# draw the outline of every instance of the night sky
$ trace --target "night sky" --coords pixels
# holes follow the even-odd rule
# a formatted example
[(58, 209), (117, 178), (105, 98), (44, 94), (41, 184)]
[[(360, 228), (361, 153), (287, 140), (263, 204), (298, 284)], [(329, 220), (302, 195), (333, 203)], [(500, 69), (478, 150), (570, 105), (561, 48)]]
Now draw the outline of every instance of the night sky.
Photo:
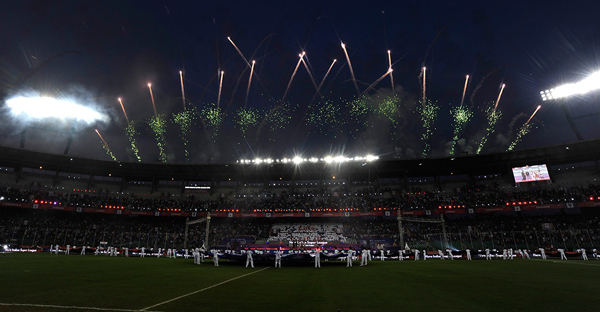
[[(466, 74), (471, 75), (463, 106), (474, 114), (456, 138), (454, 155), (475, 154), (488, 126), (485, 111), (497, 99), (502, 83), (506, 85), (497, 109), (503, 114), (480, 153), (505, 152), (538, 104), (543, 106), (531, 121), (531, 129), (516, 146), (517, 150), (577, 141), (558, 102), (542, 102), (538, 92), (564, 83), (577, 81), (600, 68), (600, 1), (179, 1), (5, 1), (0, 6), (0, 145), (19, 147), (24, 129), (25, 148), (63, 154), (70, 134), (74, 133), (69, 155), (111, 160), (94, 129), (98, 129), (119, 161), (137, 161), (125, 129), (128, 125), (117, 98), (121, 97), (130, 120), (134, 121), (136, 142), (142, 162), (160, 162), (159, 147), (149, 122), (154, 114), (147, 83), (151, 83), (157, 111), (164, 116), (166, 132), (161, 135), (167, 162), (234, 162), (239, 159), (299, 157), (320, 157), (331, 155), (361, 156), (372, 153), (385, 159), (422, 157), (426, 142), (430, 147), (427, 157), (449, 156), (456, 125), (451, 111), (460, 105)], [(32, 122), (24, 117), (12, 117), (3, 101), (30, 92), (61, 98), (72, 98), (109, 116), (109, 121), (90, 124), (57, 119)], [(574, 118), (599, 113), (599, 91), (565, 101)], [(422, 67), (426, 66), (426, 95), (437, 114), (426, 140), (421, 119)], [(585, 140), (600, 138), (600, 114), (574, 119)], [(179, 74), (181, 69), (185, 85), (187, 118), (192, 117), (189, 133), (184, 136), (174, 115), (184, 116)], [(228, 35), (249, 61), (256, 60), (251, 86), (247, 89), (251, 69), (228, 40)], [(388, 75), (372, 86), (388, 69), (388, 49), (393, 63), (394, 92)], [(357, 92), (341, 43), (345, 43), (356, 79)], [(315, 85), (319, 85), (333, 60), (337, 59), (317, 95)], [(221, 100), (218, 107), (219, 71), (224, 71)], [(281, 101), (297, 63), (299, 67), (285, 99)], [(314, 76), (314, 83), (298, 55), (304, 51), (306, 65)]]

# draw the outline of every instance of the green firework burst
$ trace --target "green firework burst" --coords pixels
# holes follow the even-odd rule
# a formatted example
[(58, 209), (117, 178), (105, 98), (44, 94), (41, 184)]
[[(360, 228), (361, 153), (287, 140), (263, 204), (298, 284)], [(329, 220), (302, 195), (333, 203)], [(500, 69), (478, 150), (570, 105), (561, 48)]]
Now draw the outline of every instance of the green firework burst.
[(487, 141), (490, 135), (495, 131), (495, 127), (502, 117), (502, 112), (499, 110), (494, 110), (495, 105), (493, 101), (485, 110), (485, 113), (488, 124), (486, 131), (479, 144), (477, 149), (476, 154), (480, 154), (480, 153)]
[(158, 115), (149, 119), (149, 125), (153, 132), (154, 132), (157, 143), (157, 146), (159, 150), (159, 154), (161, 162), (167, 162), (167, 157), (165, 149), (166, 147), (164, 136), (166, 132), (166, 126), (167, 122), (164, 114), (158, 114)]
[(420, 100), (417, 108), (417, 112), (419, 113), (422, 124), (424, 131), (421, 137), (421, 139), (425, 145), (423, 150), (422, 155), (425, 159), (430, 151), (430, 145), (428, 142), (428, 140), (432, 135), (435, 129), (434, 126), (439, 110), (439, 106), (427, 99), (424, 100), (426, 101)]
[(135, 136), (138, 134), (135, 128), (135, 126), (134, 121), (130, 121), (125, 129), (126, 133), (130, 142), (131, 148), (137, 161), (140, 162), (142, 161), (139, 150), (137, 146)]
[(521, 126), (514, 141), (511, 143), (507, 150), (507, 151), (511, 151), (515, 148), (517, 144), (521, 142), (524, 136), (528, 134), (534, 127), (535, 126), (531, 123), (526, 123)]
[(173, 113), (173, 122), (179, 125), (181, 132), (181, 138), (184, 146), (184, 150), (186, 162), (190, 161), (189, 160), (189, 156), (188, 143), (189, 143), (188, 136), (191, 131), (191, 127), (192, 123), (195, 118), (195, 113), (191, 110), (187, 109), (178, 113)]
[(454, 122), (453, 137), (451, 146), (450, 155), (454, 154), (455, 147), (459, 138), (459, 134), (463, 131), (466, 125), (473, 117), (473, 113), (466, 105), (461, 105), (457, 107), (450, 110), (451, 114), (453, 117)]
[(249, 128), (258, 124), (260, 118), (260, 114), (256, 109), (250, 108), (241, 108), (236, 111), (236, 115), (235, 119), (236, 127), (241, 131), (243, 136), (245, 137), (246, 133)]

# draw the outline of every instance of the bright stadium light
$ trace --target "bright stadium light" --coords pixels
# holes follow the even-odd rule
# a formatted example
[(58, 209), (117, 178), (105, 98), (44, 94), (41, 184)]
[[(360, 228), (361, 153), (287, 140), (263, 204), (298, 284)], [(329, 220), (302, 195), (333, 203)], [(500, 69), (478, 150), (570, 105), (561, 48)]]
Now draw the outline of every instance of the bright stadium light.
[(85, 122), (89, 124), (98, 121), (108, 121), (108, 116), (93, 109), (71, 101), (67, 100), (38, 96), (31, 97), (17, 96), (6, 101), (7, 106), (13, 116), (23, 116), (35, 119), (41, 120), (49, 118), (72, 119)]
[(296, 164), (301, 164), (304, 160), (301, 158), (297, 156), (293, 158), (292, 161)]
[(542, 91), (540, 93), (543, 101), (555, 100), (557, 99), (566, 98), (575, 95), (580, 95), (585, 94), (592, 91), (600, 89), (600, 71), (599, 71), (592, 74), (586, 78), (578, 82), (574, 83), (565, 84), (548, 90)]

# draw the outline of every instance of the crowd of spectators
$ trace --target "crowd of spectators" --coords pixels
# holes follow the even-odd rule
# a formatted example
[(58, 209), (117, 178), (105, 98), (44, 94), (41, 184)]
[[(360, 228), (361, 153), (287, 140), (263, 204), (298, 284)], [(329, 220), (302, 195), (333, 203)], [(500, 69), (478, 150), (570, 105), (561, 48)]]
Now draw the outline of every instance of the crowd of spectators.
[(525, 190), (517, 189), (503, 189), (486, 184), (441, 191), (422, 191), (414, 190), (408, 191), (393, 187), (371, 187), (358, 190), (327, 190), (283, 191), (275, 194), (266, 192), (256, 196), (234, 195), (196, 198), (192, 195), (178, 196), (168, 193), (164, 193), (143, 197), (132, 195), (111, 196), (107, 193), (72, 193), (9, 187), (0, 187), (0, 198), (7, 202), (32, 203), (40, 200), (63, 206), (101, 208), (111, 206), (129, 210), (144, 211), (158, 211), (164, 209), (176, 209), (175, 211), (199, 212), (206, 211), (263, 212), (299, 212), (330, 211), (371, 211), (376, 208), (411, 210), (437, 209), (449, 206), (474, 208), (481, 207), (498, 207), (514, 202), (529, 202), (537, 204), (544, 204), (600, 200), (600, 184), (591, 184), (584, 186), (551, 186)]

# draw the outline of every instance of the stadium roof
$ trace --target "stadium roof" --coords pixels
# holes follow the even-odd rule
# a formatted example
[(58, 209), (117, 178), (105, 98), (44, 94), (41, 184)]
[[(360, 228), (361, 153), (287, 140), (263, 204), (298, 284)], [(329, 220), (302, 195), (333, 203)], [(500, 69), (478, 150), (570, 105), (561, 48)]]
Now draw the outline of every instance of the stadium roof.
[(249, 164), (181, 164), (118, 162), (74, 157), (0, 146), (0, 166), (14, 168), (16, 172), (23, 168), (42, 169), (48, 171), (64, 172), (97, 176), (109, 176), (123, 178), (128, 181), (135, 180), (146, 181), (165, 180), (190, 181), (231, 180), (244, 181), (293, 180), (321, 180), (342, 179), (371, 181), (378, 178), (421, 177), (453, 175), (505, 174), (513, 167), (540, 164), (556, 165), (581, 162), (594, 161), (600, 158), (600, 140), (590, 140), (568, 144), (525, 150), (484, 155), (470, 155), (440, 158), (401, 160), (381, 160), (373, 162), (317, 163), (306, 162), (298, 165), (293, 163)]

